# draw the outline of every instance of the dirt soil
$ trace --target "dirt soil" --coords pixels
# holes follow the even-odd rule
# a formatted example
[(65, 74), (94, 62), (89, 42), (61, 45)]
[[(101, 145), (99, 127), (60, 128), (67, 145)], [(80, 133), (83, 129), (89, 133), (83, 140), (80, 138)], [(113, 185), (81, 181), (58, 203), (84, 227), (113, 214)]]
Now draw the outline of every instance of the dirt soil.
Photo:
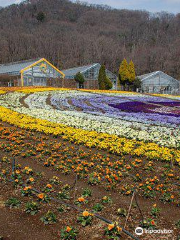
[[(37, 201), (36, 196), (25, 197), (21, 196), (21, 187), (14, 188), (12, 182), (4, 181), (0, 180), (0, 239), (7, 240), (42, 240), (54, 240), (61, 239), (60, 234), (60, 230), (66, 226), (73, 226), (77, 228), (79, 232), (77, 240), (98, 240), (107, 239), (104, 235), (104, 230), (108, 224), (98, 219), (94, 218), (92, 226), (82, 227), (77, 221), (78, 212), (71, 208), (67, 208), (65, 212), (58, 212), (57, 209), (61, 204), (57, 202), (43, 203), (39, 213), (34, 216), (24, 213), (25, 205), (29, 200)], [(2, 127), (10, 129), (13, 131), (19, 131), (22, 135), (22, 139), (19, 145), (22, 146), (20, 154), (17, 142), (12, 146), (14, 136), (8, 139), (5, 134), (0, 137), (1, 150), (0, 151), (0, 159), (7, 157), (10, 162), (6, 163), (0, 161), (0, 171), (4, 169), (8, 169), (10, 175), (12, 172), (12, 165), (14, 158), (17, 164), (21, 164), (21, 169), (28, 166), (34, 171), (34, 177), (36, 181), (33, 187), (40, 190), (46, 185), (53, 176), (57, 176), (62, 183), (61, 185), (69, 184), (72, 188), (74, 185), (76, 177), (75, 173), (64, 174), (60, 171), (56, 171), (53, 166), (47, 167), (43, 166), (45, 156), (47, 153), (48, 148), (51, 149), (53, 141), (61, 145), (66, 149), (72, 149), (72, 153), (78, 150), (82, 150), (90, 155), (98, 154), (107, 155), (113, 162), (118, 157), (103, 151), (99, 151), (95, 149), (89, 149), (83, 146), (78, 146), (65, 141), (60, 138), (56, 138), (52, 136), (48, 137), (44, 134), (34, 133), (19, 129), (2, 122)], [(88, 188), (92, 190), (92, 197), (88, 198), (88, 204), (80, 206), (81, 209), (92, 209), (93, 205), (100, 202), (103, 196), (110, 196), (113, 202), (104, 206), (103, 211), (97, 213), (111, 221), (117, 221), (123, 227), (125, 222), (125, 217), (117, 215), (117, 208), (123, 208), (128, 210), (132, 195), (126, 196), (115, 189), (110, 191), (106, 190), (102, 184), (94, 186), (89, 185), (86, 179), (78, 179), (76, 185), (70, 191), (70, 200), (62, 200), (66, 203), (74, 205), (74, 200), (82, 195), (83, 189)], [(137, 192), (137, 197), (139, 205), (144, 217), (149, 216), (153, 204), (156, 203), (161, 210), (160, 216), (158, 220), (158, 229), (173, 229), (173, 234), (165, 235), (151, 234), (144, 234), (138, 238), (148, 240), (158, 239), (177, 240), (179, 230), (175, 227), (175, 223), (180, 219), (180, 208), (174, 204), (161, 202), (158, 198), (152, 199), (143, 197)], [(137, 237), (134, 232), (135, 228), (140, 225), (141, 215), (134, 201), (126, 229)], [(40, 219), (49, 209), (57, 214), (57, 223), (52, 225), (44, 225)], [(33, 155), (25, 157), (21, 155), (31, 150), (33, 146), (37, 146), (41, 142), (45, 143), (46, 149), (43, 149), (46, 153), (38, 152)], [(5, 202), (11, 197), (16, 197), (22, 202), (21, 207), (11, 209), (5, 206)], [(158, 171), (160, 171), (164, 163), (156, 162), (155, 171), (152, 175), (158, 175)], [(61, 186), (54, 186), (54, 193), (61, 191)], [(123, 233), (121, 239), (132, 239)], [(9, 144), (11, 149), (7, 151), (7, 144)], [(126, 156), (128, 162), (133, 160), (127, 156)], [(146, 175), (143, 171), (137, 170), (141, 174)], [(1, 144), (6, 144), (3, 149)], [(177, 175), (178, 168), (174, 171)], [(143, 159), (145, 165), (147, 160)], [(26, 176), (24, 176), (24, 182)]]

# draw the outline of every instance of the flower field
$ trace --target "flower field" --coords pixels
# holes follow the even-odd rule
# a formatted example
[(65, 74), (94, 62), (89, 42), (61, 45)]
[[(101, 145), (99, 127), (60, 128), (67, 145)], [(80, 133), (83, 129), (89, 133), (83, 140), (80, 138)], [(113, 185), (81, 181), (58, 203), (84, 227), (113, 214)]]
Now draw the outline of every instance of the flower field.
[[(180, 178), (179, 174), (180, 158), (180, 97), (146, 95), (128, 92), (80, 90), (75, 90), (52, 88), (19, 88), (9, 89), (0, 89), (0, 130), (1, 134), (0, 143), (0, 186), (2, 190), (0, 194), (0, 207), (3, 213), (0, 219), (0, 235), (5, 239), (18, 239), (26, 238), (21, 228), (29, 235), (28, 239), (53, 239), (129, 239), (133, 239), (124, 230), (136, 236), (134, 231), (137, 226), (156, 229), (172, 229), (173, 233), (167, 239), (177, 239), (180, 225), (179, 211), (180, 201)], [(137, 195), (129, 212), (129, 205), (134, 194)], [(158, 239), (156, 235), (151, 238), (147, 235), (137, 239)], [(16, 218), (14, 225), (9, 222)], [(17, 235), (12, 235), (15, 230)], [(107, 220), (102, 220), (101, 216)]]

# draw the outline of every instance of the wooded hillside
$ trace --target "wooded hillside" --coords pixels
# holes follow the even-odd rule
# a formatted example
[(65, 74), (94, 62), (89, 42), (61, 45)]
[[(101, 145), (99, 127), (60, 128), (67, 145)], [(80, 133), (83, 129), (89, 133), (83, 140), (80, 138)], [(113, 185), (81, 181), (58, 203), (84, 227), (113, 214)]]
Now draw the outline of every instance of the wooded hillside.
[(123, 58), (132, 59), (136, 67), (137, 74), (142, 74), (157, 70), (161, 70), (179, 79), (180, 79), (180, 14), (176, 15), (165, 13), (153, 14), (143, 11), (114, 10), (104, 6), (90, 6), (80, 3), (73, 3), (67, 0), (32, 0), (18, 5), (12, 5), (6, 8), (0, 9), (0, 63), (8, 62), (39, 57), (45, 57), (61, 69), (96, 62), (103, 64), (108, 68), (114, 72), (118, 72), (119, 65)]

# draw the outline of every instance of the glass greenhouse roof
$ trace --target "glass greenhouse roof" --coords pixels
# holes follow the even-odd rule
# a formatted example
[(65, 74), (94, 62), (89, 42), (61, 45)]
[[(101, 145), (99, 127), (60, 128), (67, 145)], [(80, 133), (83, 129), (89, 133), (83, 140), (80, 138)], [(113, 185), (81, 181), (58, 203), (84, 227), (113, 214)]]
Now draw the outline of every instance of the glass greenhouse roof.
[(0, 67), (0, 75), (6, 75), (4, 74), (15, 75), (20, 75), (20, 71), (25, 68), (33, 64), (41, 59), (42, 58), (37, 58), (39, 59), (33, 59), (25, 61), (13, 62), (15, 63), (1, 64)]
[(82, 72), (81, 73), (85, 72), (89, 69), (93, 67), (95, 67), (100, 65), (99, 63), (95, 63), (95, 64), (88, 65), (79, 67), (69, 68), (71, 69), (65, 69), (61, 71), (65, 74), (66, 77), (71, 77), (69, 76), (74, 77), (78, 72)]

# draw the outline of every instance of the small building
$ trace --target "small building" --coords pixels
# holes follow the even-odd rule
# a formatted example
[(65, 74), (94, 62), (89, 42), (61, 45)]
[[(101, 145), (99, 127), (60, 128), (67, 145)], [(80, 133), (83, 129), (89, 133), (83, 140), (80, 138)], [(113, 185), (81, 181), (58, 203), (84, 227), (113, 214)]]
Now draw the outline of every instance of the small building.
[(176, 94), (179, 92), (180, 86), (180, 81), (179, 81), (172, 77), (168, 75), (161, 71), (158, 71), (154, 72), (139, 76), (138, 77), (141, 81), (141, 92), (152, 93), (171, 94)]
[[(0, 76), (1, 81), (0, 83), (2, 87), (2, 85), (9, 86), (47, 86), (52, 79), (62, 79), (66, 76), (62, 72), (45, 59), (44, 58), (40, 58), (38, 59), (16, 62), (5, 64), (1, 64), (0, 67)], [(9, 79), (6, 81), (2, 80), (4, 79)]]
[[(68, 80), (70, 80), (72, 84), (73, 83), (75, 88), (79, 88), (80, 86), (74, 80), (75, 75), (79, 72), (83, 75), (85, 79), (84, 88), (89, 89), (98, 89), (98, 78), (99, 72), (101, 65), (98, 63), (94, 63), (94, 64), (78, 67), (67, 69), (62, 70), (62, 71), (65, 75), (65, 81)], [(117, 81), (118, 79), (116, 75), (110, 71), (106, 69), (106, 73), (108, 77), (111, 81), (113, 85), (112, 89), (117, 89)]]
[[(48, 61), (44, 58), (35, 59), (10, 63), (6, 64), (0, 64), (0, 86), (49, 86), (71, 88), (78, 88), (82, 87), (74, 80), (75, 75), (79, 72), (84, 76), (85, 80), (83, 88), (90, 89), (98, 89), (98, 78), (99, 72), (101, 65), (97, 63), (85, 66), (78, 67), (67, 69), (61, 71), (54, 66)], [(117, 89), (117, 76), (108, 70), (106, 68), (106, 73), (113, 85), (113, 89)]]

